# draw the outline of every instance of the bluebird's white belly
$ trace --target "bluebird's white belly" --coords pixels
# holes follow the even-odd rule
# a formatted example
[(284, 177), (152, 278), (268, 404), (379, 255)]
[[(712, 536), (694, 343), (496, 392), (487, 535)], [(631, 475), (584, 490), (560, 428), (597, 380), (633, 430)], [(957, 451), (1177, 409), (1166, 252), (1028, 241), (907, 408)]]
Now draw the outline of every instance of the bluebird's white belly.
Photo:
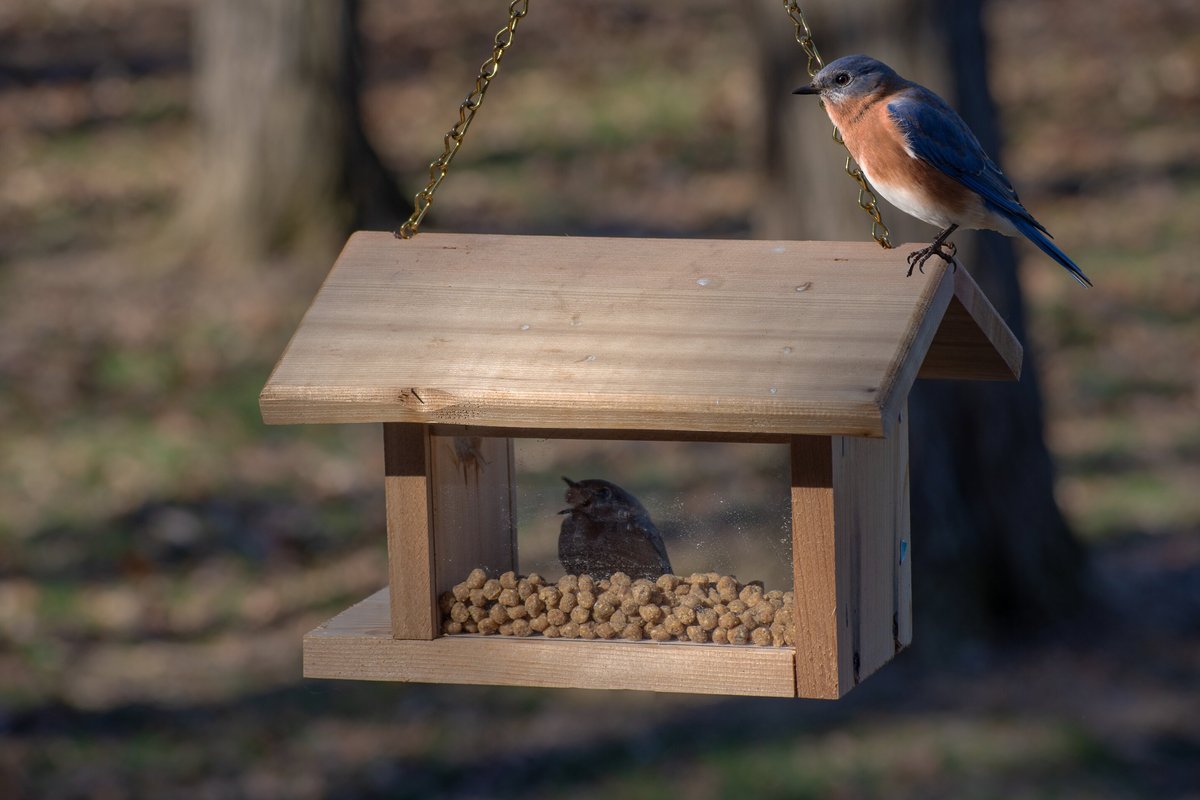
[(973, 195), (966, 208), (954, 208), (931, 201), (924, 192), (902, 184), (877, 181), (873, 178), (867, 166), (859, 164), (872, 187), (886, 200), (900, 210), (916, 218), (942, 229), (955, 225), (965, 229), (986, 229), (995, 230), (1012, 237), (1018, 233), (1008, 220), (988, 209), (981, 199)]

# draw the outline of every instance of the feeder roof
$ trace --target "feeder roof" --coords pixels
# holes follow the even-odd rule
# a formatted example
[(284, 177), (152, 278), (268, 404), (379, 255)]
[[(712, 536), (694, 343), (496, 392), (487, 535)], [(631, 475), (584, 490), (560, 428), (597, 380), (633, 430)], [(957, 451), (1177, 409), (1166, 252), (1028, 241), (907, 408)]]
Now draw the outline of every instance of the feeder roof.
[(890, 412), (904, 402), (915, 378), (1014, 379), (1019, 375), (1022, 347), (964, 269), (954, 270), (931, 258), (924, 273), (905, 277), (908, 247), (886, 252), (872, 243), (555, 237), (425, 233), (404, 242), (387, 233), (359, 232), (350, 238), (259, 397), (263, 418), (268, 423), (410, 422), (487, 428), (595, 432), (690, 432), (771, 437), (803, 434), (885, 436)]

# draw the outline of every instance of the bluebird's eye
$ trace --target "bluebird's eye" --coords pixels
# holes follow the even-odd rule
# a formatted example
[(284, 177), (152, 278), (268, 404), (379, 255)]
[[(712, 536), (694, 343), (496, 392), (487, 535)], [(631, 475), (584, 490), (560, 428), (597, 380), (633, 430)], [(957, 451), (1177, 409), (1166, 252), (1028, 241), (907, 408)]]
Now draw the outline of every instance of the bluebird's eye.
[(834, 79), (835, 83), (840, 86), (844, 86), (848, 84), (851, 79), (849, 74), (843, 72), (836, 75)]

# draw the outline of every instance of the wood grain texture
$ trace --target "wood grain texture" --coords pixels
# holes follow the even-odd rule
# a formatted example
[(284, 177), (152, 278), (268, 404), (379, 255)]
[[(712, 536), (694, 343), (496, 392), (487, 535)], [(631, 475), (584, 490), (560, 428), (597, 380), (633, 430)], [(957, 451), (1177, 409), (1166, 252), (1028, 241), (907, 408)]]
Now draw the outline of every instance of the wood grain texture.
[(796, 608), (796, 663), (798, 696), (840, 698), (911, 642), (911, 551), (909, 512), (908, 420), (905, 405), (888, 422), (891, 433), (887, 439), (856, 437), (796, 437), (791, 445), (793, 558), (793, 578)]
[(936, 334), (923, 360), (917, 377), (935, 379), (1015, 380), (1020, 377), (1024, 348), (965, 269), (950, 272), (955, 294), (946, 310)]
[(907, 439), (908, 423), (904, 406), (891, 422), (892, 434), (884, 440), (849, 437), (833, 437), (832, 472), (836, 537), (839, 547), (846, 547), (849, 572), (838, 576), (848, 582), (847, 591), (840, 595), (847, 605), (839, 613), (839, 621), (848, 625), (839, 630), (847, 637), (839, 642), (851, 652), (852, 686), (859, 683), (891, 659), (902, 645), (901, 630), (911, 642), (911, 563), (907, 551), (901, 564), (901, 542), (909, 540)]
[(435, 563), (436, 567), (435, 590), (439, 595), (464, 579), (473, 568), (483, 568), (493, 576), (516, 568), (516, 525), (515, 502), (516, 476), (512, 439), (474, 436), (432, 436), (430, 440)]
[(672, 692), (795, 697), (793, 649), (680, 643), (628, 642), (470, 636), (442, 637), (431, 641), (397, 640), (391, 636), (388, 617), (388, 593), (385, 588), (310, 632), (304, 639), (304, 677), (439, 683), (605, 689), (628, 689)]
[[(357, 233), (350, 239), (261, 394), (260, 405), (267, 423), (395, 421), (519, 428), (885, 435), (883, 408), (924, 356), (919, 337), (947, 271), (940, 263), (907, 279), (903, 251), (883, 251), (871, 243), (726, 241), (423, 234), (402, 242), (385, 233)], [(987, 314), (988, 305), (967, 305), (971, 314)]]
[(836, 537), (833, 483), (833, 462), (831, 438), (822, 436), (794, 437), (791, 446), (791, 483), (793, 580), (795, 619), (795, 647), (797, 694), (802, 697), (837, 699), (853, 686), (852, 649), (846, 645), (851, 636), (850, 617), (846, 614), (850, 601), (851, 544)]
[(391, 588), (391, 634), (400, 639), (432, 639), (438, 634), (438, 618), (434, 583), (434, 550), (432, 504), (428, 475), (429, 453), (429, 435), (426, 426), (401, 423), (384, 424), (385, 493), (388, 546), (389, 584)]

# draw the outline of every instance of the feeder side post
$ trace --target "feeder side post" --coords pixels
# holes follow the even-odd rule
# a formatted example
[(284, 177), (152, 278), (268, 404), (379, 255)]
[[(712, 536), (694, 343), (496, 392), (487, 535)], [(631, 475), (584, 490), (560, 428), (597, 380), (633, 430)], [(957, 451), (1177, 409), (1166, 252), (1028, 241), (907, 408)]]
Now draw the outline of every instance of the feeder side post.
[(795, 436), (790, 443), (794, 607), (796, 687), (799, 697), (835, 699), (845, 694), (853, 685), (852, 649), (849, 645), (850, 620), (848, 615), (851, 583), (850, 546), (835, 535), (835, 500), (833, 482), (833, 439), (825, 436)]
[(482, 568), (492, 577), (517, 568), (516, 505), (516, 470), (513, 438), (471, 435), (442, 436), (435, 433), (430, 438), (429, 448), (435, 567), (434, 595), (448, 591), (474, 568)]
[(891, 433), (885, 440), (860, 437), (835, 437), (833, 452), (833, 484), (835, 500), (835, 524), (840, 541), (853, 547), (850, 557), (853, 567), (848, 610), (850, 619), (855, 684), (865, 679), (911, 642), (911, 549), (909, 507), (908, 422), (906, 403), (902, 403), (887, 422)]
[(429, 430), (426, 425), (407, 423), (384, 423), (385, 487), (392, 636), (397, 639), (434, 639), (438, 631), (436, 597), (434, 583), (434, 558), (431, 483), (429, 475)]

